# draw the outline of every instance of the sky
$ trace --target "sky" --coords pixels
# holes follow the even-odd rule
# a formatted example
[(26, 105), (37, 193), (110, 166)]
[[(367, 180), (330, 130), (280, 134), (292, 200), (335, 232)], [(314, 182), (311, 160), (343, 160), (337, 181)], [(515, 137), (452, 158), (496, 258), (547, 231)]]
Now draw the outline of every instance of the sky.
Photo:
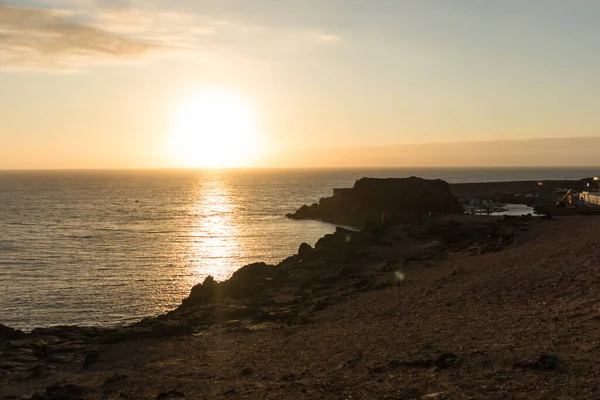
[[(600, 33), (600, 2), (593, 0), (174, 0), (0, 0), (0, 169), (89, 168), (170, 168), (189, 166), (194, 146), (205, 146), (204, 154), (225, 152), (235, 138), (225, 136), (218, 146), (211, 138), (227, 132), (217, 126), (179, 117), (181, 108), (204, 104), (189, 101), (205, 93), (226, 93), (237, 105), (220, 110), (223, 120), (239, 120), (239, 104), (252, 119), (252, 155), (236, 166), (284, 167), (295, 166), (520, 165), (556, 165), (556, 142), (573, 157), (560, 159), (562, 164), (595, 165), (595, 152), (579, 143), (599, 143), (592, 138), (600, 138), (600, 52), (596, 51)], [(179, 150), (171, 148), (180, 125), (191, 127), (185, 135), (197, 134), (202, 139), (183, 141)], [(484, 158), (476, 150), (481, 142), (503, 143), (486, 149), (502, 149), (502, 154)], [(537, 149), (549, 149), (533, 156), (524, 150), (533, 138), (568, 138), (535, 142)]]

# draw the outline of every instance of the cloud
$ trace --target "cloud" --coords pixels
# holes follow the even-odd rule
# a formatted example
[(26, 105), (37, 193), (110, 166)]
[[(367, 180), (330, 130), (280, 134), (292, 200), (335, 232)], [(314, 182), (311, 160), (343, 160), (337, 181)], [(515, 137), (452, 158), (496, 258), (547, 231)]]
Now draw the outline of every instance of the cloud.
[(131, 8), (135, 5), (133, 0), (96, 0), (95, 3), (96, 4), (100, 7), (112, 9), (122, 9)]
[(193, 10), (159, 7), (153, 1), (142, 2), (134, 0), (55, 0), (55, 9), (44, 8), (41, 2), (32, 1), (36, 6), (25, 7), (13, 5), (3, 5), (0, 0), (0, 69), (32, 69), (59, 70), (80, 69), (92, 64), (122, 62), (128, 60), (148, 58), (155, 55), (174, 54), (187, 60), (202, 60), (202, 63), (239, 65), (240, 62), (262, 64), (292, 57), (303, 57), (319, 46), (334, 44), (340, 41), (341, 37), (317, 28), (291, 27), (266, 22), (258, 23), (242, 16), (212, 14), (198, 5), (198, 9)]
[(339, 36), (331, 34), (330, 34), (321, 33), (317, 34), (316, 39), (318, 43), (326, 43), (324, 44), (331, 43), (335, 43), (341, 41), (342, 38)]
[(163, 46), (128, 36), (114, 33), (93, 25), (89, 22), (77, 22), (77, 12), (65, 10), (51, 10), (10, 6), (0, 4), (0, 67), (9, 68), (43, 68), (58, 69), (69, 68), (99, 60), (138, 58), (154, 51), (160, 50)]
[(134, 36), (153, 43), (163, 43), (169, 47), (188, 48), (198, 43), (199, 39), (216, 34), (227, 23), (200, 15), (163, 11), (146, 11), (135, 8), (119, 9), (103, 10), (93, 15), (96, 19), (95, 26), (99, 27), (124, 36)]

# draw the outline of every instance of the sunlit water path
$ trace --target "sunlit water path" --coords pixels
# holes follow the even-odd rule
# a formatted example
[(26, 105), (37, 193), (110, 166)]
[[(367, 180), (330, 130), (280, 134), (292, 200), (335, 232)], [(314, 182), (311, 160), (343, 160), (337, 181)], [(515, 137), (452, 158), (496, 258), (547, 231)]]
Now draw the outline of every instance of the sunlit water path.
[(441, 170), (422, 170), (335, 170), (202, 172), (194, 171), (0, 172), (0, 323), (25, 329), (62, 324), (111, 325), (126, 323), (167, 311), (177, 306), (195, 283), (201, 282), (208, 274), (221, 281), (245, 264), (260, 261), (274, 264), (295, 253), (302, 242), (315, 243), (317, 239), (335, 229), (332, 225), (311, 221), (291, 221), (283, 216), (301, 205), (330, 195), (333, 187), (349, 187), (361, 176), (390, 177), (413, 175), (444, 178), (452, 182), (517, 179), (575, 178), (597, 174), (595, 170)]

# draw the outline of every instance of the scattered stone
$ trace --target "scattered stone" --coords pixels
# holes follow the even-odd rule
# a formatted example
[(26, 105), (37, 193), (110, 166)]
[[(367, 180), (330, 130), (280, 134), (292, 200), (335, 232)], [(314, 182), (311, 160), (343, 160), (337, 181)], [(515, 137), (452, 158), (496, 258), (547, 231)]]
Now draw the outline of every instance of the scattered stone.
[(35, 343), (31, 345), (33, 355), (39, 359), (45, 359), (48, 355), (48, 349), (47, 344), (43, 343)]
[(385, 367), (381, 365), (374, 365), (376, 366), (369, 367), (369, 372), (372, 374), (379, 374), (385, 372)]
[(370, 281), (370, 280), (366, 278), (362, 278), (355, 283), (354, 286), (355, 289), (362, 289), (369, 285)]
[(445, 392), (441, 391), (443, 392), (437, 392), (428, 394), (423, 396), (423, 399), (430, 399), (437, 398), (445, 394)]
[(53, 369), (53, 367), (48, 365), (37, 364), (31, 369), (30, 370), (30, 374), (27, 379), (39, 379), (43, 378), (47, 376), (49, 370)]
[(361, 356), (363, 355), (357, 355), (355, 356), (350, 358), (344, 362), (339, 364), (336, 366), (336, 370), (339, 370), (351, 367), (355, 365), (361, 361), (363, 357)]
[(312, 309), (317, 312), (320, 311), (324, 310), (326, 309), (328, 305), (326, 302), (322, 301), (317, 301), (314, 305)]
[(110, 386), (120, 382), (122, 382), (130, 378), (129, 377), (128, 375), (124, 374), (115, 373), (105, 380), (103, 384), (104, 387)]
[(319, 284), (324, 286), (331, 285), (339, 281), (339, 277), (334, 275), (330, 275), (320, 278), (318, 281)]
[(182, 398), (187, 396), (182, 392), (177, 390), (171, 390), (167, 392), (163, 392), (157, 395), (156, 400), (162, 400), (174, 398)]
[(53, 364), (67, 364), (73, 361), (73, 357), (72, 356), (64, 355), (58, 355), (55, 354), (48, 356), (45, 361), (48, 363)]
[(351, 265), (344, 265), (339, 268), (337, 274), (339, 276), (348, 276), (353, 275), (360, 272), (361, 269), (364, 269), (364, 267), (365, 266), (353, 264), (355, 265), (349, 264)]
[(71, 384), (67, 384), (63, 385), (59, 384), (47, 387), (44, 394), (34, 394), (29, 400), (83, 400), (85, 394), (89, 392), (89, 390), (85, 388)]
[(252, 374), (253, 372), (252, 368), (246, 367), (242, 369), (239, 374), (241, 376), (248, 376)]
[(90, 367), (90, 366), (98, 361), (99, 357), (99, 353), (98, 351), (94, 351), (87, 354), (86, 354), (83, 362), (82, 369), (86, 369)]
[(526, 369), (540, 371), (556, 371), (562, 369), (561, 363), (559, 359), (556, 355), (546, 354), (541, 354), (536, 361), (532, 362), (518, 362), (514, 364), (514, 368)]
[(437, 357), (432, 363), (435, 368), (440, 370), (449, 368), (457, 364), (459, 358), (456, 354), (450, 353), (444, 353)]
[(394, 368), (404, 367), (413, 368), (431, 368), (434, 362), (430, 359), (425, 359), (427, 360), (404, 361), (393, 360), (388, 363), (388, 367), (393, 369)]
[(157, 324), (152, 327), (152, 331), (159, 337), (167, 337), (188, 336), (194, 334), (194, 328), (186, 323), (184, 322), (176, 322), (164, 322)]
[(0, 371), (4, 370), (9, 371), (24, 371), (28, 369), (29, 369), (29, 365), (21, 362), (9, 361), (0, 361)]
[(297, 379), (297, 376), (293, 373), (288, 373), (290, 374), (286, 374), (280, 377), (280, 380), (285, 381), (292, 381)]

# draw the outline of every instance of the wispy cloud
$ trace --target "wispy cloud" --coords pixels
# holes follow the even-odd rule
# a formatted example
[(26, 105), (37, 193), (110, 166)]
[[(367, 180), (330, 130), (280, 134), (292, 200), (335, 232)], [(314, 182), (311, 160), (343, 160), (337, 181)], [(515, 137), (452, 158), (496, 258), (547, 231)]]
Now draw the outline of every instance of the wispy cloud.
[(168, 53), (177, 53), (186, 57), (230, 60), (234, 59), (255, 60), (262, 63), (282, 55), (304, 55), (315, 46), (338, 43), (342, 37), (324, 31), (299, 27), (290, 28), (279, 25), (271, 25), (264, 21), (260, 23), (245, 21), (242, 16), (223, 18), (204, 13), (200, 10), (191, 11), (151, 7), (147, 4), (132, 0), (63, 0), (56, 3), (57, 9), (0, 4), (0, 69), (11, 69), (20, 68), (57, 70), (76, 69), (101, 62), (119, 62)]
[(319, 43), (335, 43), (341, 41), (341, 36), (330, 34), (324, 33), (320, 33), (316, 35), (316, 41)]
[(106, 59), (132, 58), (139, 57), (153, 51), (159, 50), (163, 46), (132, 37), (121, 35), (108, 31), (89, 23), (75, 21), (74, 13), (66, 10), (52, 10), (18, 7), (0, 4), (0, 66), (11, 68), (64, 68), (87, 62), (91, 60)]

